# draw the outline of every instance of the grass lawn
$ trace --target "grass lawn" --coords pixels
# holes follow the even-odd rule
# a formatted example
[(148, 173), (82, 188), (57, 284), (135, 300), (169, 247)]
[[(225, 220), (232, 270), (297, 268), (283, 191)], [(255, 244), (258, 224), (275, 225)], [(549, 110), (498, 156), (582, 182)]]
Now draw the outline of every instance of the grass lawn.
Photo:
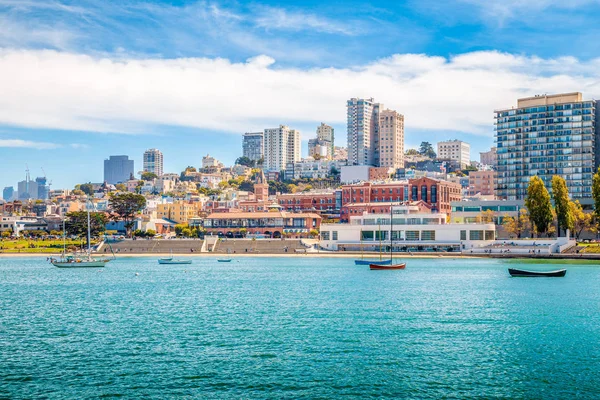
[[(62, 239), (44, 240), (32, 240), (21, 239), (17, 240), (0, 240), (0, 252), (9, 253), (58, 253), (62, 251), (63, 245)], [(71, 246), (81, 248), (83, 242), (85, 247), (85, 240), (66, 240), (67, 249)], [(93, 240), (91, 244), (95, 244)]]

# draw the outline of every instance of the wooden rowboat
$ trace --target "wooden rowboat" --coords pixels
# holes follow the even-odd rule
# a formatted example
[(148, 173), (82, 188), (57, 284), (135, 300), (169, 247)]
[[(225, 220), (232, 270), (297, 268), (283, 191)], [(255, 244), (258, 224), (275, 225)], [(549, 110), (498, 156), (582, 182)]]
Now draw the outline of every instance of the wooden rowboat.
[(406, 265), (406, 263), (401, 263), (399, 264), (392, 264), (388, 265), (376, 264), (370, 264), (370, 269), (373, 270), (392, 270), (405, 269)]
[(513, 277), (564, 277), (566, 273), (566, 269), (557, 270), (553, 271), (531, 271), (515, 269), (509, 268), (508, 270), (509, 274)]

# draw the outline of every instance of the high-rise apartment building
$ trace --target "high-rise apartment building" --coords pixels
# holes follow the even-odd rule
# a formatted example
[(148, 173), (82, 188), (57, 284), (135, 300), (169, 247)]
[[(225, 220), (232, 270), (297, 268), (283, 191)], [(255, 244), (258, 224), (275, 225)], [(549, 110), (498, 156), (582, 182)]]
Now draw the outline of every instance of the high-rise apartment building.
[(385, 110), (383, 104), (375, 103), (373, 98), (367, 99), (353, 98), (347, 101), (348, 165), (370, 165), (378, 167), (387, 167), (400, 168), (404, 166), (404, 116), (393, 110)]
[(267, 170), (278, 171), (284, 170), (288, 162), (295, 162), (300, 161), (301, 157), (300, 136), (300, 132), (281, 124), (278, 128), (268, 129), (264, 129), (264, 166)]
[(24, 181), (18, 182), (18, 200), (38, 199), (38, 183), (30, 179), (28, 174)]
[(35, 180), (38, 186), (38, 190), (37, 199), (45, 200), (49, 198), (49, 194), (50, 188), (48, 184), (47, 186), (47, 178), (45, 177), (37, 177)]
[(143, 157), (143, 172), (149, 172), (153, 173), (158, 176), (163, 175), (163, 156), (162, 152), (157, 149), (153, 149), (145, 150)]
[(543, 180), (547, 188), (551, 191), (551, 181), (553, 174), (565, 178), (571, 198), (591, 198), (592, 176), (598, 165), (599, 159), (596, 149), (600, 127), (600, 119), (597, 108), (597, 102), (593, 100), (584, 100), (580, 92), (538, 96), (518, 99), (516, 108), (495, 110), (495, 137), (497, 148), (497, 171), (496, 196), (501, 199), (520, 200), (525, 198), (529, 181), (532, 176), (537, 175)]
[(379, 148), (378, 153), (379, 157), (377, 165), (380, 167), (388, 167), (396, 169), (404, 167), (404, 116), (393, 110), (382, 110), (379, 115)]
[(378, 154), (378, 142), (379, 112), (382, 105), (374, 102), (373, 98), (366, 99), (352, 98), (347, 101), (347, 132), (348, 154), (348, 161), (349, 165), (376, 165), (376, 151)]
[(334, 143), (335, 137), (334, 132), (334, 128), (322, 122), (317, 128), (316, 132), (318, 140), (324, 143), (327, 148), (327, 159), (332, 159), (334, 152)]
[(118, 155), (116, 156), (110, 156), (109, 159), (104, 160), (104, 181), (110, 184), (115, 184), (125, 182), (130, 179), (134, 172), (134, 160), (129, 160), (128, 156), (122, 155)]
[(468, 143), (458, 140), (448, 140), (450, 141), (437, 142), (437, 158), (443, 160), (447, 160), (455, 162), (460, 165), (460, 168), (463, 169), (470, 165), (470, 146)]
[(243, 134), (243, 156), (248, 158), (253, 161), (258, 161), (263, 158), (264, 154), (263, 132), (248, 132)]

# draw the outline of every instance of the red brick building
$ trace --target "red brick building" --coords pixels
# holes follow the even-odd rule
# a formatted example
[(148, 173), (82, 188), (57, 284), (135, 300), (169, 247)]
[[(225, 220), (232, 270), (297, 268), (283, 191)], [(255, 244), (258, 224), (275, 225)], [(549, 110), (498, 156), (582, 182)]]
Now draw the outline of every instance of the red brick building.
[(335, 192), (304, 192), (306, 193), (283, 194), (276, 195), (277, 202), (282, 208), (283, 210), (291, 212), (333, 212), (336, 208)]
[[(365, 182), (358, 184), (346, 185), (342, 186), (342, 206), (340, 218), (341, 222), (349, 222), (350, 208), (354, 210), (362, 209), (367, 210), (378, 210), (377, 203), (392, 202), (411, 202), (422, 201), (430, 207), (432, 211), (451, 213), (450, 201), (460, 201), (462, 197), (460, 184), (446, 181), (424, 177), (405, 181), (387, 182), (383, 183)], [(348, 208), (352, 204), (361, 204), (360, 206)]]

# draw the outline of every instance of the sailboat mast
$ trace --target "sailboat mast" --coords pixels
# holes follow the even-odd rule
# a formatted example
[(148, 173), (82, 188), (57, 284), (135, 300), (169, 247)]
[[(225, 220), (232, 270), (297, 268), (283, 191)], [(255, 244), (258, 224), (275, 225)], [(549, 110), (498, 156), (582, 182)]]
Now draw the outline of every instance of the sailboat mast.
[(87, 211), (87, 229), (88, 253), (88, 257), (91, 256), (91, 238), (90, 219), (90, 215), (89, 206), (88, 204)]
[(392, 237), (393, 233), (393, 203), (390, 203), (390, 260), (392, 263), (393, 253), (393, 241)]
[(63, 257), (65, 256), (66, 252), (66, 237), (65, 220), (66, 219), (63, 215)]

